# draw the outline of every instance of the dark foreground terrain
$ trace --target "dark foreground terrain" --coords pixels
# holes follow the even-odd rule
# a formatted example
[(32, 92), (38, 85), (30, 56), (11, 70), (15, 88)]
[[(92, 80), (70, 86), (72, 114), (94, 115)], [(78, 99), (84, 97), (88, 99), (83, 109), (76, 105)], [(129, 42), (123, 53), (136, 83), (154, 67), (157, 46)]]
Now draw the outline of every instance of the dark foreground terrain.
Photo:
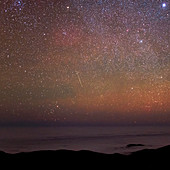
[(63, 169), (67, 168), (72, 169), (72, 168), (81, 169), (91, 169), (95, 168), (108, 169), (122, 169), (122, 168), (126, 169), (130, 168), (137, 169), (156, 169), (154, 168), (163, 169), (170, 169), (170, 146), (166, 146), (161, 148), (155, 149), (146, 149), (139, 151), (133, 153), (129, 155), (113, 154), (105, 154), (88, 151), (71, 151), (67, 150), (49, 151), (37, 151), (28, 153), (8, 154), (0, 151), (0, 162), (2, 167), (6, 167), (5, 169), (9, 168), (7, 167), (26, 169), (36, 168), (55, 169)]

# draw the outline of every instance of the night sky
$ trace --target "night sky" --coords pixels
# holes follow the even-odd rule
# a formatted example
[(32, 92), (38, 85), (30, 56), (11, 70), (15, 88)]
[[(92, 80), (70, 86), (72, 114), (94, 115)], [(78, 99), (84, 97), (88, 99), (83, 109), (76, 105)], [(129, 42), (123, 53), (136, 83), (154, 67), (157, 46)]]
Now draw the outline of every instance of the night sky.
[(98, 123), (105, 124), (130, 123), (134, 124), (143, 123), (170, 123), (170, 0), (55, 0), (0, 0), (0, 123), (15, 123), (19, 122), (65, 124), (73, 123), (78, 124), (94, 124)]

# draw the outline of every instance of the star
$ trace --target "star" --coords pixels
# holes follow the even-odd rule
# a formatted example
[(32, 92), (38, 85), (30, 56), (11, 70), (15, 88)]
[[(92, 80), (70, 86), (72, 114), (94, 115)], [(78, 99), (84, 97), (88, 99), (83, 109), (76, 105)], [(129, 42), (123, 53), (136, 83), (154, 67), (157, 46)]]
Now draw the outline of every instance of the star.
[(20, 10), (18, 11), (21, 11), (25, 4), (22, 0), (15, 0), (14, 3), (14, 7), (16, 7)]
[(61, 34), (66, 35), (67, 35), (67, 33), (65, 31)]
[(140, 40), (139, 43), (143, 43), (143, 40)]
[(163, 3), (162, 6), (164, 8), (167, 6), (166, 3)]

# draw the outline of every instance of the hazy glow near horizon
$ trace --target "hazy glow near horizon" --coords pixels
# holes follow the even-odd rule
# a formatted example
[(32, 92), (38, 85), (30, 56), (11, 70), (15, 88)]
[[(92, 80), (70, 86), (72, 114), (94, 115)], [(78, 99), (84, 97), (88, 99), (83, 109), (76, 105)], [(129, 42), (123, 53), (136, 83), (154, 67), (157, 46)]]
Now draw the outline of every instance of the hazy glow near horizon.
[(75, 0), (57, 1), (53, 0), (49, 1), (10, 0), (0, 4), (1, 15), (0, 44), (1, 51), (0, 70), (0, 122), (53, 122), (60, 123), (64, 122), (85, 123), (110, 123), (149, 122), (162, 123), (170, 121), (170, 33), (170, 15), (169, 2), (159, 0), (147, 1), (119, 0), (121, 1), (105, 0), (90, 0), (79, 1)]

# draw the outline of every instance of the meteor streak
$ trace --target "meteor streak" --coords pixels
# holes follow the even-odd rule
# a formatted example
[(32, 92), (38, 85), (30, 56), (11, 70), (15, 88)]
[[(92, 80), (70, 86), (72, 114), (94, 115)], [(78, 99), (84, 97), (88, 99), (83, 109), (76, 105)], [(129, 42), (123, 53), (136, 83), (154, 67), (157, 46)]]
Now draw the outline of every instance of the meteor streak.
[(79, 73), (80, 72), (76, 71), (76, 74), (81, 87), (83, 88), (83, 86), (80, 76), (79, 77)]

